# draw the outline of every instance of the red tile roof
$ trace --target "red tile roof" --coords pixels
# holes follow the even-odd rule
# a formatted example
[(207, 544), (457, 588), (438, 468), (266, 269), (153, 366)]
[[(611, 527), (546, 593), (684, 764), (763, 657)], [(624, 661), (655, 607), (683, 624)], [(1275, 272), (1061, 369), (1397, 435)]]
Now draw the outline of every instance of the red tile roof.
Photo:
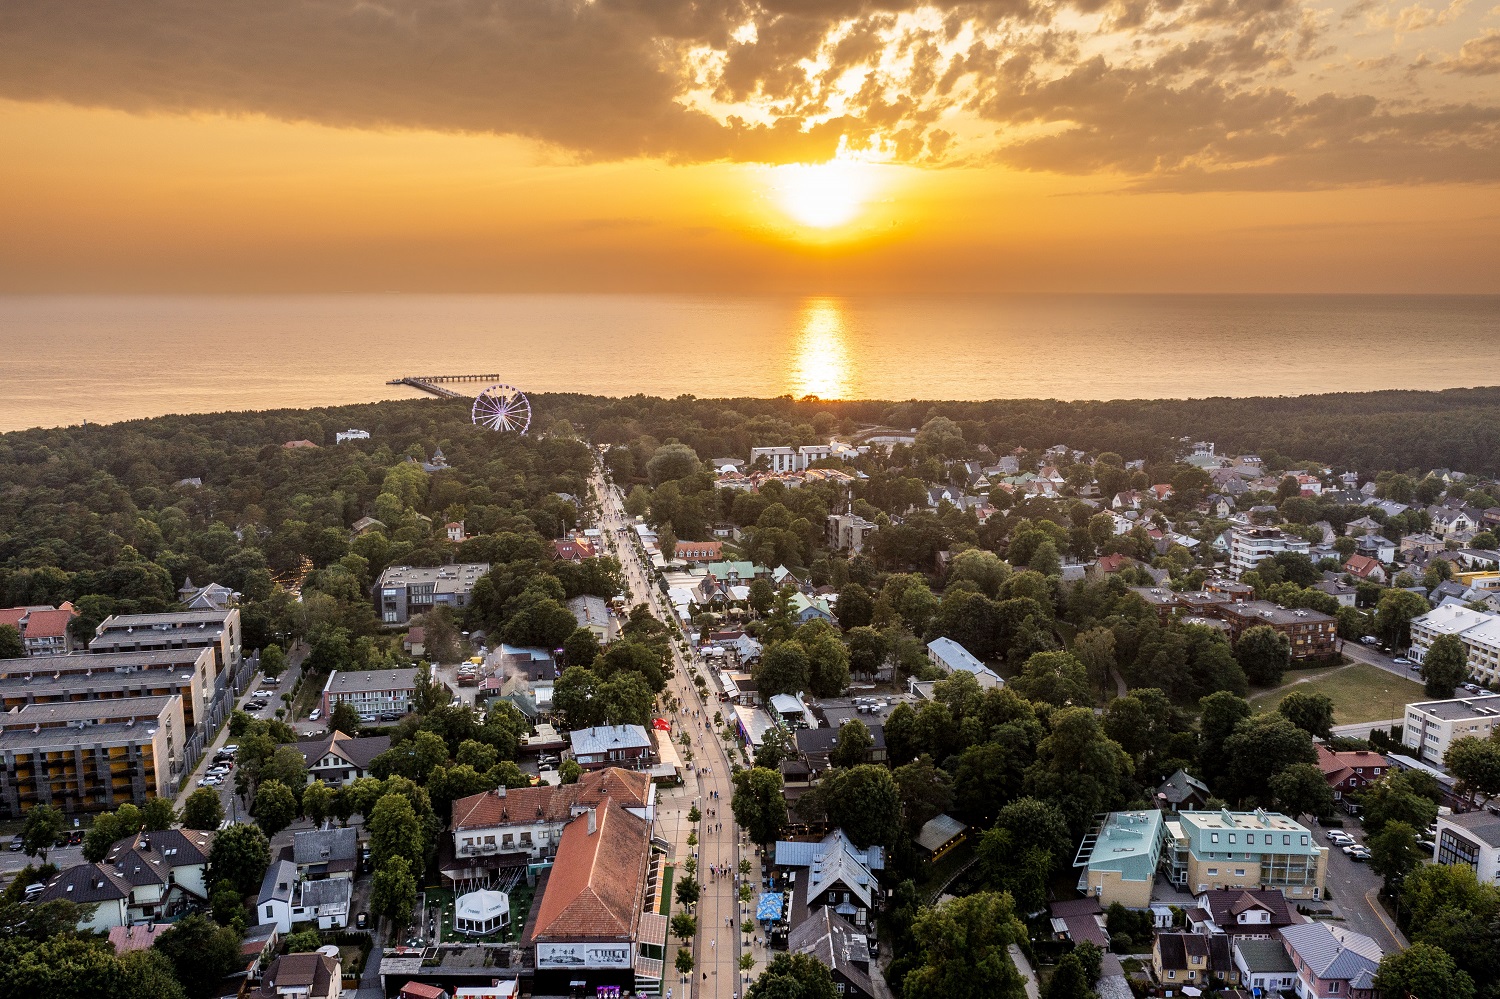
[(75, 611), (64, 609), (31, 611), (26, 619), (25, 637), (30, 639), (43, 638), (61, 638), (66, 636), (69, 624), (76, 615)]
[(441, 999), (447, 995), (444, 990), (436, 986), (424, 983), (412, 981), (402, 987), (399, 994), (400, 999)]
[(596, 552), (591, 542), (585, 539), (568, 539), (553, 542), (553, 558), (571, 561), (579, 561), (596, 557)]
[(539, 818), (555, 822), (567, 821), (575, 807), (593, 807), (611, 799), (625, 807), (643, 807), (650, 801), (650, 774), (611, 767), (583, 774), (575, 784), (507, 789), (503, 796), (496, 791), (487, 791), (456, 800), (453, 807), (453, 830), (490, 827), (511, 822), (534, 821)]
[(586, 812), (566, 825), (537, 913), (532, 941), (633, 939), (643, 910), (647, 868), (650, 852), (649, 825), (616, 802), (607, 799), (596, 809), (593, 832)]
[(1377, 570), (1381, 569), (1380, 563), (1375, 559), (1367, 556), (1356, 554), (1350, 556), (1344, 567), (1354, 576), (1362, 578), (1368, 578)]

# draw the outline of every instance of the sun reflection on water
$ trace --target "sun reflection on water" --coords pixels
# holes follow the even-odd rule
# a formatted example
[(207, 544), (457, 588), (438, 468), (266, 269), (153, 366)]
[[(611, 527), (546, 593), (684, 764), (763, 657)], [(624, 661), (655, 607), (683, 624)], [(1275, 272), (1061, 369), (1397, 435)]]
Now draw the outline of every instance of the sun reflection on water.
[(825, 399), (841, 399), (847, 397), (850, 389), (850, 365), (845, 316), (839, 301), (834, 299), (812, 299), (804, 303), (799, 319), (800, 331), (789, 376), (789, 390), (794, 397), (815, 396)]

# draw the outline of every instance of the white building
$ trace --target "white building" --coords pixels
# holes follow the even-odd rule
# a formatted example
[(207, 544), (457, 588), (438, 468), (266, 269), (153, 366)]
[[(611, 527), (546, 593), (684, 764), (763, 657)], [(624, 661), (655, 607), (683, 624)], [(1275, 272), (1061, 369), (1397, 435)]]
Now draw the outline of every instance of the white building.
[(1468, 736), (1487, 739), (1500, 725), (1500, 697), (1476, 697), (1414, 703), (1406, 705), (1403, 733), (1403, 745), (1415, 751), (1414, 755), (1421, 760), (1440, 764), (1452, 741)]
[(347, 925), (352, 893), (352, 879), (332, 878), (321, 880), (302, 880), (298, 878), (296, 865), (287, 860), (278, 860), (271, 865), (266, 874), (256, 904), (256, 914), (260, 923), (274, 923), (281, 934), (290, 933), (293, 922), (316, 921), (319, 929), (335, 929)]
[(927, 644), (929, 661), (946, 673), (966, 672), (974, 676), (982, 688), (1004, 687), (1004, 680), (981, 662), (959, 643), (949, 638), (941, 637)]
[(360, 440), (366, 440), (370, 438), (370, 434), (367, 430), (351, 428), (343, 432), (336, 433), (336, 444), (341, 444), (347, 441)]
[(1414, 662), (1421, 663), (1430, 649), (1432, 642), (1442, 635), (1457, 635), (1467, 650), (1468, 669), (1482, 681), (1492, 681), (1500, 677), (1500, 614), (1473, 610), (1460, 604), (1444, 604), (1414, 619), (1411, 624), (1411, 641), (1410, 657)]
[(750, 458), (752, 465), (762, 458), (767, 460), (771, 472), (775, 473), (798, 472), (805, 471), (812, 463), (834, 457), (839, 457), (846, 460), (857, 453), (842, 445), (821, 444), (803, 446), (794, 448), (789, 446), (752, 448)]
[(1231, 530), (1230, 555), (1230, 571), (1235, 578), (1247, 571), (1253, 570), (1263, 560), (1282, 553), (1308, 554), (1311, 546), (1306, 540), (1287, 534), (1276, 528), (1256, 527), (1236, 527)]
[(1438, 863), (1451, 864), (1465, 863), (1474, 868), (1479, 881), (1492, 884), (1500, 884), (1500, 818), (1483, 809), (1461, 814), (1440, 815), (1438, 819), (1435, 858)]

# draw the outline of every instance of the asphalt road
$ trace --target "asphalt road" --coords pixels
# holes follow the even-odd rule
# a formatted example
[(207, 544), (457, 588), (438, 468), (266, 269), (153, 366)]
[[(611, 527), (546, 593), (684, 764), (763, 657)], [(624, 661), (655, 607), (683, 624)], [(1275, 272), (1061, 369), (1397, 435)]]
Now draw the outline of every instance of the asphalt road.
[[(700, 697), (688, 674), (689, 661), (674, 642), (672, 647), (675, 669), (669, 684), (680, 708), (672, 717), (675, 732), (694, 732), (693, 758), (688, 783), (697, 787), (696, 805), (704, 815), (699, 827), (700, 841), (696, 850), (701, 896), (696, 908), (698, 931), (694, 941), (695, 968), (688, 983), (682, 983), (672, 968), (673, 940), (669, 939), (663, 989), (672, 987), (675, 999), (739, 999), (742, 978), (738, 964), (743, 938), (738, 927), (744, 917), (733, 874), (716, 880), (707, 873), (713, 865), (735, 872), (742, 838), (729, 807), (734, 789), (729, 777), (730, 765), (718, 732), (712, 728), (711, 718), (718, 705), (711, 669), (702, 668), (709, 681), (709, 702)], [(629, 526), (621, 497), (597, 471), (592, 481), (601, 504), (601, 529), (616, 541), (616, 551), (624, 569), (633, 600), (647, 602), (659, 619), (670, 620), (659, 589), (652, 581), (636, 547), (632, 531), (622, 536), (618, 530)]]
[[(1372, 938), (1388, 953), (1405, 948), (1408, 944), (1380, 906), (1376, 897), (1383, 880), (1373, 872), (1368, 863), (1355, 862), (1342, 852), (1342, 848), (1326, 841), (1326, 831), (1319, 829), (1317, 835), (1329, 849), (1326, 882), (1333, 894), (1331, 905), (1345, 920), (1349, 927)], [(1365, 842), (1364, 831), (1357, 820), (1349, 820), (1342, 831), (1351, 834), (1359, 844)]]

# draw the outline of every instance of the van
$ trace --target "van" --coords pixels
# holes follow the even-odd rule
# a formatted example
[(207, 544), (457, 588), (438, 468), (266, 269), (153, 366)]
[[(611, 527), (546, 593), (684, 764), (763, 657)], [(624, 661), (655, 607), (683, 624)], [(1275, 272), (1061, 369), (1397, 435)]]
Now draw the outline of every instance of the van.
[(25, 901), (29, 902), (33, 901), (46, 891), (47, 884), (43, 883), (34, 883), (27, 886), (25, 890)]

